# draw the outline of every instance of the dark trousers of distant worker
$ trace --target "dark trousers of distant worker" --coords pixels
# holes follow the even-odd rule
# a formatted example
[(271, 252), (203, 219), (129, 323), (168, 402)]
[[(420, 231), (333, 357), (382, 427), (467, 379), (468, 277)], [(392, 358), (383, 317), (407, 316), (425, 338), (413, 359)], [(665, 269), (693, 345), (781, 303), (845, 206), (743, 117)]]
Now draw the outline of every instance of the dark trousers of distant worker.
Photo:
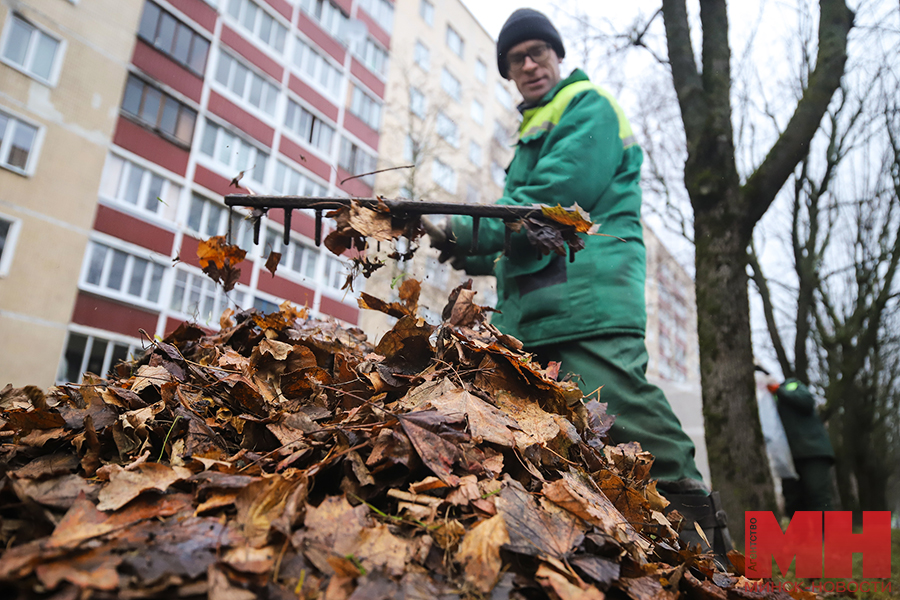
[(534, 353), (542, 364), (552, 361), (562, 362), (561, 373), (577, 373), (582, 380), (578, 382), (583, 393), (590, 394), (603, 385), (599, 401), (608, 403), (608, 413), (617, 416), (610, 435), (614, 443), (638, 441), (643, 449), (652, 453), (656, 457), (650, 472), (653, 477), (659, 479), (661, 489), (667, 483), (680, 493), (707, 493), (694, 459), (695, 449), (693, 442), (685, 432), (662, 391), (645, 379), (648, 359), (644, 338), (638, 335), (608, 335), (526, 349)]
[(782, 479), (782, 489), (785, 502), (785, 512), (789, 518), (797, 511), (824, 511), (835, 510), (832, 492), (832, 468), (833, 462), (831, 458), (818, 457), (794, 459), (794, 465), (799, 477)]

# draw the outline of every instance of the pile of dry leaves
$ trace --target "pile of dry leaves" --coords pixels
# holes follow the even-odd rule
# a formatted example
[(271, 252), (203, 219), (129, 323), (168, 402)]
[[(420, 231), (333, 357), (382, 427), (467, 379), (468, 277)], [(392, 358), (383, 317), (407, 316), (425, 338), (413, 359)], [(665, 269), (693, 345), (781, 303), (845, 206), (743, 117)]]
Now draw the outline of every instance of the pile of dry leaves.
[(741, 577), (714, 572), (712, 564), (694, 552), (677, 549), (677, 515), (663, 516), (665, 503), (647, 476), (653, 457), (635, 445), (610, 446), (605, 436), (612, 420), (596, 400), (585, 405), (574, 382), (558, 381), (558, 364), (545, 368), (529, 360), (519, 343), (486, 324), (469, 288), (455, 291), (438, 329), (415, 317), (419, 283), (406, 281), (399, 302), (388, 304), (363, 294), (361, 304), (399, 317), (395, 327), (373, 348), (359, 332), (314, 319), (287, 305), (269, 316), (254, 311), (223, 315), (221, 331), (212, 335), (188, 325), (150, 346), (141, 360), (119, 365), (109, 379), (88, 376), (83, 384), (55, 387), (46, 395), (36, 388), (4, 389), (0, 398), (0, 543), (0, 595), (5, 598), (291, 598), (358, 599), (519, 598), (590, 599), (754, 598)]

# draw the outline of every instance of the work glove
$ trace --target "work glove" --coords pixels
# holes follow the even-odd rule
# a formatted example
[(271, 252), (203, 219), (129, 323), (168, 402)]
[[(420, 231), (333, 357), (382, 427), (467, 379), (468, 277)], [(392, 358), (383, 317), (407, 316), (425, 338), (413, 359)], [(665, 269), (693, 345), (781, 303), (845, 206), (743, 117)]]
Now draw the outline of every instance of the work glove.
[(462, 268), (456, 265), (460, 260), (455, 257), (456, 243), (451, 224), (449, 219), (445, 219), (441, 224), (436, 223), (424, 215), (421, 219), (423, 226), (430, 239), (431, 246), (440, 252), (438, 260), (442, 263), (449, 261), (454, 268)]

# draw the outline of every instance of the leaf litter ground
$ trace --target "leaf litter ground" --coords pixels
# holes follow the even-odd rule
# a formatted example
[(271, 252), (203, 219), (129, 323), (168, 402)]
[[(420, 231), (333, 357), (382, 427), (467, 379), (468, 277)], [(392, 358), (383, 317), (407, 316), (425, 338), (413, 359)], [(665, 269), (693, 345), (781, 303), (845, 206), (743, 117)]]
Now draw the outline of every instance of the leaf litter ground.
[(612, 445), (606, 436), (613, 419), (596, 399), (585, 403), (574, 381), (559, 380), (559, 364), (539, 365), (521, 350), (521, 344), (484, 322), (485, 312), (465, 285), (454, 291), (437, 328), (416, 317), (419, 284), (409, 279), (399, 289), (401, 301), (389, 304), (364, 294), (359, 304), (398, 317), (396, 325), (373, 347), (360, 331), (313, 319), (287, 304), (273, 314), (226, 312), (217, 334), (187, 324), (151, 346), (139, 360), (118, 365), (109, 380), (87, 375), (83, 384), (54, 387), (47, 394), (32, 386), (0, 392), (0, 542), (0, 595), (5, 598), (322, 598), (326, 600), (476, 598), (554, 599), (761, 598), (741, 575), (721, 573), (696, 549), (679, 549), (676, 532), (681, 518), (669, 511), (648, 474), (653, 458), (636, 444)]

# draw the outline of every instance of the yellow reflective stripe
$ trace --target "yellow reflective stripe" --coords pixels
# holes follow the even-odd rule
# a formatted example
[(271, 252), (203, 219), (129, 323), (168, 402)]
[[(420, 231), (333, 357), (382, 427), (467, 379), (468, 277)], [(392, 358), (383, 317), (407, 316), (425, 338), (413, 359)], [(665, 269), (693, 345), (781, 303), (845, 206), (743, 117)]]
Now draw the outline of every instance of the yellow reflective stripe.
[(540, 133), (551, 131), (559, 121), (572, 99), (578, 94), (591, 88), (608, 101), (616, 113), (619, 126), (619, 136), (626, 148), (637, 143), (632, 128), (623, 111), (615, 99), (606, 90), (587, 81), (579, 81), (562, 88), (550, 102), (544, 106), (526, 110), (519, 132), (519, 141), (525, 141), (529, 138)]

